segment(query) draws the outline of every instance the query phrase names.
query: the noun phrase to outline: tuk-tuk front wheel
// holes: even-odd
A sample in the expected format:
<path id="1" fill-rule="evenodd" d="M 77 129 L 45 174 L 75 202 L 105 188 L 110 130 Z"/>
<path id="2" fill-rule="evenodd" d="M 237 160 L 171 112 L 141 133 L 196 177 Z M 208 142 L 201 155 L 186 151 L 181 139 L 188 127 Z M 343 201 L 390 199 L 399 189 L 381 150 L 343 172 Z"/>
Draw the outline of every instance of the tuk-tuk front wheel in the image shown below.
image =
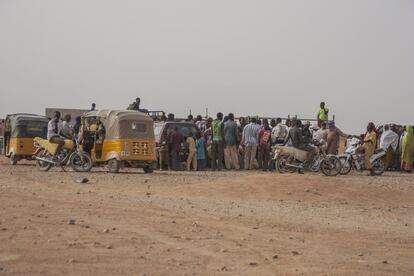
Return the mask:
<path id="1" fill-rule="evenodd" d="M 116 159 L 112 159 L 108 161 L 107 166 L 108 164 L 108 169 L 110 173 L 118 173 L 121 167 L 121 161 L 120 161 Z"/>
<path id="2" fill-rule="evenodd" d="M 10 160 L 11 165 L 16 165 L 18 163 L 19 159 L 19 157 L 18 157 L 13 153 L 12 155 L 11 153 Z"/>

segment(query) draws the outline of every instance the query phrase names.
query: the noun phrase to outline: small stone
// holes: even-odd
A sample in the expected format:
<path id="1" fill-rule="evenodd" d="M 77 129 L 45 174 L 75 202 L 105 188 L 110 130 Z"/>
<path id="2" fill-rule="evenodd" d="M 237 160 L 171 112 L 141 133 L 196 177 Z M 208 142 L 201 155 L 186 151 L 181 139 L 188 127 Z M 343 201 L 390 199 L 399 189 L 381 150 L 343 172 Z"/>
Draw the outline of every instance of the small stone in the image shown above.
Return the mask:
<path id="1" fill-rule="evenodd" d="M 173 220 L 172 223 L 175 224 L 176 224 L 176 221 Z"/>
<path id="2" fill-rule="evenodd" d="M 112 229 L 113 231 L 117 230 L 117 228 L 113 227 Z"/>
<path id="3" fill-rule="evenodd" d="M 144 273 L 140 273 L 139 276 L 146 276 L 146 274 Z"/>
<path id="4" fill-rule="evenodd" d="M 84 178 L 77 181 L 77 182 L 81 184 L 85 184 L 89 182 L 89 179 L 88 178 Z"/>
<path id="5" fill-rule="evenodd" d="M 109 229 L 105 229 L 104 228 L 103 233 L 109 233 L 111 231 Z"/>
<path id="6" fill-rule="evenodd" d="M 72 219 L 71 218 L 68 222 L 69 225 L 75 225 L 76 224 L 76 220 Z"/>
<path id="7" fill-rule="evenodd" d="M 148 192 L 147 191 L 146 196 L 150 197 L 148 196 L 151 196 L 151 194 L 152 193 Z"/>
<path id="8" fill-rule="evenodd" d="M 110 245 L 109 245 L 105 248 L 108 249 L 112 249 L 114 248 Z"/>
<path id="9" fill-rule="evenodd" d="M 224 266 L 219 270 L 224 271 L 228 271 L 227 267 L 225 266 Z"/>
<path id="10" fill-rule="evenodd" d="M 74 263 L 77 262 L 73 259 L 70 259 L 69 258 L 68 263 Z"/>
<path id="11" fill-rule="evenodd" d="M 43 203 L 42 202 L 41 207 L 45 207 L 45 204 Z"/>
<path id="12" fill-rule="evenodd" d="M 365 255 L 362 253 L 358 253 L 358 257 L 359 256 L 361 257 Z"/>
<path id="13" fill-rule="evenodd" d="M 1 228 L 1 231 L 7 231 L 7 228 Z"/>
<path id="14" fill-rule="evenodd" d="M 278 259 L 278 255 L 275 255 L 271 258 L 275 259 Z"/>
<path id="15" fill-rule="evenodd" d="M 255 262 L 250 262 L 249 265 L 252 266 L 256 266 L 259 264 Z"/>
<path id="16" fill-rule="evenodd" d="M 292 251 L 292 253 L 295 257 L 296 256 L 301 254 L 297 251 Z"/>
<path id="17" fill-rule="evenodd" d="M 388 261 L 385 260 L 381 263 L 385 264 L 388 264 Z"/>

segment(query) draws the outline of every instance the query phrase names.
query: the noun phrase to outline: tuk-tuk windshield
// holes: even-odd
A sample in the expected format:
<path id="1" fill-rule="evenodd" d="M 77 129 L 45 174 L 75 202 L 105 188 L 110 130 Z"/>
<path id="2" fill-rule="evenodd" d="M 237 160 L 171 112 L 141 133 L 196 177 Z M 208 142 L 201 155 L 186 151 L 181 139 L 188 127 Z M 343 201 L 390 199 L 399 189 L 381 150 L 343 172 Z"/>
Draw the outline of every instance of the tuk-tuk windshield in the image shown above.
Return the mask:
<path id="1" fill-rule="evenodd" d="M 36 121 L 19 121 L 17 125 L 12 129 L 11 137 L 14 138 L 27 138 L 42 137 L 46 137 L 47 135 L 47 124 L 46 122 Z"/>
<path id="2" fill-rule="evenodd" d="M 152 138 L 153 136 L 153 132 L 152 128 L 147 121 L 142 121 L 128 120 L 124 120 L 119 123 L 120 134 L 120 138 Z"/>

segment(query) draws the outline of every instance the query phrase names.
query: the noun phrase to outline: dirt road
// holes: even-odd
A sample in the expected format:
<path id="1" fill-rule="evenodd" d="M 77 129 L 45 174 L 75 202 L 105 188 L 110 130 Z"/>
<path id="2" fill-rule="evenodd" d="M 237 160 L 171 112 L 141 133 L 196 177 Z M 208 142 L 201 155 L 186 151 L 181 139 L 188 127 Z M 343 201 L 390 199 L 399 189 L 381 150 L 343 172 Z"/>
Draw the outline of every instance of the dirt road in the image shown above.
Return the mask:
<path id="1" fill-rule="evenodd" d="M 44 174 L 28 163 L 13 167 L 2 157 L 0 163 L 0 275 L 261 275 L 414 275 L 414 176 L 390 172 L 381 177 L 368 177 L 363 174 L 354 174 L 344 177 L 329 178 L 314 174 L 296 175 L 255 172 L 187 173 L 157 172 L 151 175 L 130 171 L 116 175 L 107 174 L 103 168 L 88 174 L 70 172 L 62 173 L 58 168 Z M 83 178 L 88 178 L 89 183 L 80 183 Z"/>

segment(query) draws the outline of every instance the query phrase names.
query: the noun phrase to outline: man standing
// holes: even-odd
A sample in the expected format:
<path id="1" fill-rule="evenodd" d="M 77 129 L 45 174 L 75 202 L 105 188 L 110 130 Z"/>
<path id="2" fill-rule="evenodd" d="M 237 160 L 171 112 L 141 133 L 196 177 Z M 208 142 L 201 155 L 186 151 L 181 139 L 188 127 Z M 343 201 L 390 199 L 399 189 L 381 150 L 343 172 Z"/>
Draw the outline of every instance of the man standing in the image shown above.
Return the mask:
<path id="1" fill-rule="evenodd" d="M 267 120 L 264 120 L 264 124 L 262 129 L 260 130 L 259 135 L 259 152 L 260 152 L 259 156 L 260 160 L 259 161 L 259 167 L 260 167 L 265 171 L 267 171 L 269 167 L 270 153 L 271 132 L 269 125 Z"/>
<path id="2" fill-rule="evenodd" d="M 181 145 L 183 141 L 183 137 L 179 131 L 178 132 L 178 127 L 175 127 L 171 135 L 171 140 L 170 145 L 172 157 L 172 164 L 173 170 L 182 170 L 180 156 Z"/>
<path id="3" fill-rule="evenodd" d="M 195 124 L 196 124 L 198 128 L 202 134 L 205 132 L 206 128 L 206 121 L 204 120 L 203 119 L 201 115 L 197 115 Z"/>
<path id="4" fill-rule="evenodd" d="M 386 169 L 393 166 L 394 154 L 398 148 L 399 138 L 398 134 L 397 134 L 392 130 L 391 130 L 389 125 L 388 124 L 384 126 L 384 131 L 381 136 L 380 141 L 380 149 L 386 150 L 387 154 L 385 160 L 385 165 Z"/>
<path id="5" fill-rule="evenodd" d="M 325 107 L 325 102 L 321 102 L 319 111 L 317 115 L 318 127 L 321 127 L 321 123 L 328 120 L 328 117 L 329 109 Z"/>
<path id="6" fill-rule="evenodd" d="M 332 121 L 328 123 L 328 130 L 329 128 L 327 139 L 328 146 L 327 147 L 327 154 L 331 154 L 335 155 L 338 154 L 338 151 L 340 143 L 340 138 L 349 138 L 353 136 L 349 135 L 348 135 L 344 133 L 338 128 L 336 127 L 334 121 L 333 123 Z"/>
<path id="7" fill-rule="evenodd" d="M 90 112 L 91 111 L 95 111 L 96 109 L 96 104 L 94 103 L 92 103 L 91 108 Z"/>
<path id="8" fill-rule="evenodd" d="M 275 122 L 276 125 L 272 128 L 272 136 L 271 136 L 273 144 L 283 144 L 285 140 L 288 133 L 287 126 L 282 124 L 282 120 L 281 118 L 277 118 Z"/>
<path id="9" fill-rule="evenodd" d="M 225 146 L 224 151 L 225 165 L 227 169 L 234 169 L 239 170 L 240 168 L 238 160 L 237 146 L 238 138 L 238 128 L 237 124 L 234 120 L 234 114 L 230 113 L 228 116 L 228 121 L 224 123 L 224 130 Z"/>
<path id="10" fill-rule="evenodd" d="M 188 145 L 189 150 L 187 162 L 187 171 L 190 171 L 191 169 L 191 164 L 192 166 L 194 171 L 197 171 L 197 150 L 195 141 L 192 133 L 191 132 L 186 140 L 186 142 Z"/>
<path id="11" fill-rule="evenodd" d="M 244 128 L 242 136 L 242 144 L 245 145 L 244 168 L 244 169 L 248 170 L 252 170 L 253 169 L 256 162 L 256 156 L 258 144 L 259 137 L 259 133 L 261 129 L 261 126 L 257 124 L 257 119 L 253 117 L 248 125 Z"/>
<path id="12" fill-rule="evenodd" d="M 212 154 L 211 167 L 213 171 L 217 168 L 220 172 L 221 171 L 223 166 L 224 148 L 224 131 L 223 118 L 223 114 L 219 112 L 217 115 L 217 118 L 213 121 L 212 126 L 212 150 L 211 148 Z"/>
<path id="13" fill-rule="evenodd" d="M 63 146 L 65 142 L 63 141 L 65 140 L 60 137 L 59 133 L 61 133 L 62 127 L 62 123 L 60 122 L 61 114 L 59 111 L 55 111 L 53 119 L 49 121 L 48 125 L 47 138 L 49 142 L 57 144 L 58 146 L 56 150 L 55 155 L 60 152 L 60 150 Z"/>
<path id="14" fill-rule="evenodd" d="M 72 132 L 73 132 L 72 128 L 70 124 L 71 119 L 71 115 L 70 114 L 66 114 L 68 115 L 65 115 L 62 125 L 61 136 L 67 139 L 72 139 Z"/>

